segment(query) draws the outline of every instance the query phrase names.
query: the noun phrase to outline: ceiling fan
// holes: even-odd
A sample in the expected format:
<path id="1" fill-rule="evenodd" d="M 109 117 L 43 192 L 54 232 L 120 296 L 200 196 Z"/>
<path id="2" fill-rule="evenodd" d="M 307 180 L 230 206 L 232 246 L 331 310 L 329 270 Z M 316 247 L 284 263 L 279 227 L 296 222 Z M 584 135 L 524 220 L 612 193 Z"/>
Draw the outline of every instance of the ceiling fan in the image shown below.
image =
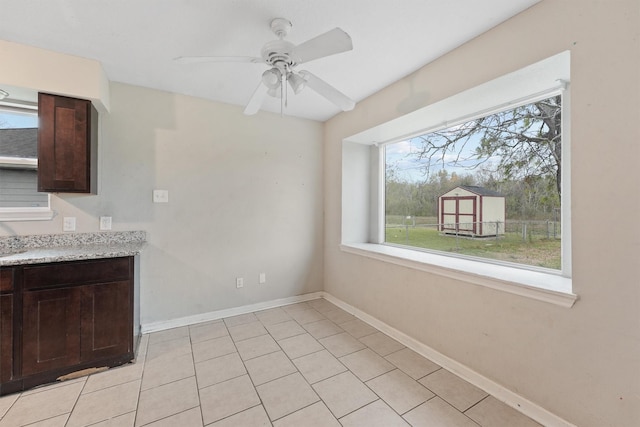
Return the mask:
<path id="1" fill-rule="evenodd" d="M 262 49 L 260 57 L 234 56 L 183 56 L 175 59 L 183 63 L 206 62 L 236 62 L 259 63 L 267 64 L 270 68 L 264 72 L 260 83 L 250 99 L 244 110 L 244 114 L 251 115 L 258 112 L 266 95 L 281 98 L 281 114 L 286 106 L 287 92 L 287 83 L 297 95 L 303 88 L 308 87 L 333 103 L 344 111 L 353 110 L 355 102 L 332 86 L 308 71 L 302 70 L 296 72 L 296 67 L 300 64 L 353 49 L 352 42 L 350 36 L 340 28 L 336 28 L 296 46 L 285 39 L 292 27 L 291 21 L 283 18 L 276 18 L 271 21 L 270 28 L 278 38 L 265 44 Z"/>

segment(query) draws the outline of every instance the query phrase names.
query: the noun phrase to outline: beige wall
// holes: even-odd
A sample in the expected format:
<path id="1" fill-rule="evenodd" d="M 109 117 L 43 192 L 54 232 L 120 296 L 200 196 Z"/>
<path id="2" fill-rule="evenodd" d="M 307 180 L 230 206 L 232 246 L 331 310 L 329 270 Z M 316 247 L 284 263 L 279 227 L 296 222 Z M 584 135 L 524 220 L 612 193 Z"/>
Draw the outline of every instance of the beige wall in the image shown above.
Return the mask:
<path id="1" fill-rule="evenodd" d="M 99 215 L 113 216 L 113 230 L 147 230 L 149 243 L 141 257 L 141 320 L 143 325 L 322 290 L 322 123 L 265 113 L 250 117 L 242 115 L 242 108 L 123 84 L 111 83 L 111 113 L 101 115 L 99 146 L 99 195 L 52 195 L 52 206 L 58 215 L 51 221 L 13 222 L 0 223 L 0 235 L 61 233 L 63 216 L 77 216 L 77 232 L 98 231 Z M 169 204 L 152 204 L 152 189 L 169 190 Z M 236 290 L 235 277 L 244 277 L 244 288 Z M 267 284 L 258 285 L 258 276 L 266 272 Z"/>
<path id="2" fill-rule="evenodd" d="M 573 423 L 580 426 L 640 426 L 640 283 L 637 272 L 640 249 L 640 227 L 629 227 L 627 220 L 640 214 L 640 168 L 636 167 L 640 154 L 640 35 L 640 5 L 637 0 L 546 0 L 358 104 L 354 111 L 337 116 L 325 124 L 325 287 L 326 291 Z M 568 49 L 571 53 L 572 208 L 573 288 L 580 298 L 573 308 L 564 308 L 451 279 L 341 252 L 341 165 L 342 139 L 399 116 L 409 97 L 426 93 L 431 103 Z"/>
<path id="3" fill-rule="evenodd" d="M 91 100 L 101 114 L 109 110 L 109 82 L 100 63 L 96 60 L 59 53 L 3 40 L 0 40 L 0 56 L 4 64 L 11 64 L 0 67 L 0 83 L 4 89 L 9 91 L 10 97 L 24 101 L 38 102 L 36 92 L 40 91 Z"/>

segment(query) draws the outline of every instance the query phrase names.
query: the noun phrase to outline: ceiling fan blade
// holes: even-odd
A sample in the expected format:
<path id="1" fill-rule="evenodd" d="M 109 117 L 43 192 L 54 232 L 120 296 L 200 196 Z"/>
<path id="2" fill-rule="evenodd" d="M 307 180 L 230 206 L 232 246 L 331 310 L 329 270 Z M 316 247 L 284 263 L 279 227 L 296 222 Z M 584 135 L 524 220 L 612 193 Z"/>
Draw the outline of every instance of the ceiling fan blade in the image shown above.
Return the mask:
<path id="1" fill-rule="evenodd" d="M 240 56 L 181 56 L 173 59 L 177 62 L 184 63 L 192 63 L 215 62 L 229 62 L 252 63 L 264 63 L 264 59 L 256 57 Z"/>
<path id="2" fill-rule="evenodd" d="M 351 50 L 353 49 L 352 41 L 350 36 L 340 28 L 336 28 L 303 43 L 295 47 L 292 53 L 294 60 L 299 64 L 307 62 L 324 57 Z"/>
<path id="3" fill-rule="evenodd" d="M 298 72 L 306 80 L 306 86 L 310 88 L 333 103 L 344 111 L 351 111 L 355 106 L 355 102 L 351 99 L 327 83 L 308 71 L 302 71 Z"/>
<path id="4" fill-rule="evenodd" d="M 261 81 L 260 83 L 254 92 L 251 98 L 245 108 L 243 112 L 246 115 L 252 115 L 256 114 L 259 110 L 266 95 L 267 95 L 268 89 Z"/>

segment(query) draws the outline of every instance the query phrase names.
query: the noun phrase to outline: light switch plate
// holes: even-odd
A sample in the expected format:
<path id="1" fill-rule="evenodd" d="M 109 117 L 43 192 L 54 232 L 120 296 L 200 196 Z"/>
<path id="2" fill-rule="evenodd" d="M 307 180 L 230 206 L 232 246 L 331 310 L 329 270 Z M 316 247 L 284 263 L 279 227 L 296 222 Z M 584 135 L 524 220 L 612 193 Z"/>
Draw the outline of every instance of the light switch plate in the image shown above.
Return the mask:
<path id="1" fill-rule="evenodd" d="M 168 190 L 153 190 L 153 202 L 156 203 L 168 203 Z"/>

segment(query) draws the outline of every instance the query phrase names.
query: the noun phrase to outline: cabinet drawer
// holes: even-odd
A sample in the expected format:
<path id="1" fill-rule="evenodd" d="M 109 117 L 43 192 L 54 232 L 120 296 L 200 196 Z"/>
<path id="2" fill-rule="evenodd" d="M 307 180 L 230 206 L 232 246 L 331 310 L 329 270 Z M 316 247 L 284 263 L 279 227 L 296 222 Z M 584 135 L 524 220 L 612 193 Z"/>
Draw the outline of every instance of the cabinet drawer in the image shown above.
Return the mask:
<path id="1" fill-rule="evenodd" d="M 79 261 L 56 263 L 41 265 L 25 266 L 23 270 L 24 289 L 28 290 L 40 288 L 69 286 L 82 284 L 101 283 L 106 283 L 116 281 L 130 280 L 132 272 L 132 264 L 131 257 L 126 257 L 122 258 L 115 258 L 87 261 Z"/>
<path id="2" fill-rule="evenodd" d="M 5 291 L 13 291 L 13 269 L 5 267 L 0 267 L 0 291 L 4 292 Z"/>

